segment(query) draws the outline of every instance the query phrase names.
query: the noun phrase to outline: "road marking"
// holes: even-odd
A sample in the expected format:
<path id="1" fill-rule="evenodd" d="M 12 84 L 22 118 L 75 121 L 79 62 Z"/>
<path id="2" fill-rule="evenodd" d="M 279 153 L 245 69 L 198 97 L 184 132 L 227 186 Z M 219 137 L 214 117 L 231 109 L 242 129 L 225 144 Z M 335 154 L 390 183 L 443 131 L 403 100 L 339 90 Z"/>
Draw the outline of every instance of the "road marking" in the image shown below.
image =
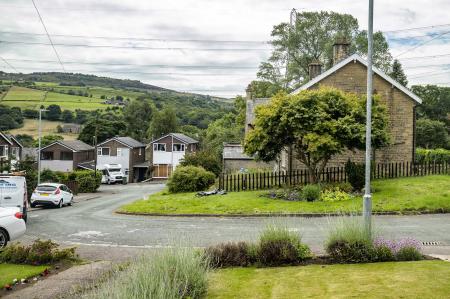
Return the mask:
<path id="1" fill-rule="evenodd" d="M 87 237 L 85 238 L 100 237 L 105 236 L 111 234 L 109 233 L 103 233 L 99 231 L 80 231 L 80 232 L 68 235 L 70 236 L 68 237 Z"/>

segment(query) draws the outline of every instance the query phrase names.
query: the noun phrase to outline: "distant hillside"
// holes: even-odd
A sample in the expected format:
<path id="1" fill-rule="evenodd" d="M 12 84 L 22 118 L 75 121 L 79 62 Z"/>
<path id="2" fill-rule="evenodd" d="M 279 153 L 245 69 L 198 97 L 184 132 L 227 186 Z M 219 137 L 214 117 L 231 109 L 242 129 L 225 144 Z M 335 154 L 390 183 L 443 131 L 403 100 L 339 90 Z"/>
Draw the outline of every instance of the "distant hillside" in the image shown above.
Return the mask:
<path id="1" fill-rule="evenodd" d="M 118 79 L 106 77 L 102 77 L 77 73 L 44 72 L 39 72 L 27 74 L 7 73 L 0 71 L 0 80 L 26 81 L 33 82 L 56 82 L 63 86 L 94 86 L 116 88 L 132 88 L 143 89 L 151 91 L 169 91 L 169 89 L 143 83 L 137 80 L 122 79 Z"/>

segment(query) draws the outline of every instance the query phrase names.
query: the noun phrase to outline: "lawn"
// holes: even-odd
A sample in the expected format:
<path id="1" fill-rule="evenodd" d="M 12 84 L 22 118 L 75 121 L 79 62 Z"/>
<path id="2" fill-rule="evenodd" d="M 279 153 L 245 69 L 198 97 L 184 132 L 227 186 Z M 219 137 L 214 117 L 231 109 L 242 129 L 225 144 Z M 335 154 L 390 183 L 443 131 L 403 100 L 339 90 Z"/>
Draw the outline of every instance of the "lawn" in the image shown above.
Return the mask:
<path id="1" fill-rule="evenodd" d="M 448 298 L 450 291 L 450 284 L 448 280 L 450 276 L 450 263 L 442 261 L 421 261 L 417 262 L 398 262 L 363 264 L 331 265 L 315 265 L 292 267 L 262 268 L 234 268 L 218 270 L 212 273 L 209 278 L 208 298 L 358 298 Z"/>
<path id="2" fill-rule="evenodd" d="M 42 136 L 56 134 L 64 137 L 64 140 L 73 140 L 78 138 L 78 134 L 74 134 L 58 133 L 56 127 L 59 125 L 63 126 L 65 123 L 58 121 L 54 121 L 42 120 L 41 127 L 42 125 Z M 36 140 L 38 137 L 38 120 L 32 119 L 24 119 L 24 123 L 23 127 L 11 130 L 10 129 L 10 133 L 15 135 L 20 134 L 27 134 L 33 136 Z"/>
<path id="3" fill-rule="evenodd" d="M 45 270 L 49 266 L 35 266 L 27 265 L 5 264 L 0 264 L 0 288 L 4 286 L 5 284 L 9 284 L 13 282 L 13 279 L 18 279 L 19 281 L 23 278 L 29 278 L 38 275 Z"/>
<path id="4" fill-rule="evenodd" d="M 118 212 L 157 214 L 217 214 L 221 215 L 232 214 L 255 214 L 278 213 L 333 213 L 362 211 L 362 199 L 358 197 L 352 200 L 337 202 L 311 202 L 287 201 L 260 196 L 268 191 L 244 191 L 242 192 L 231 192 L 225 195 L 217 195 L 205 197 L 197 197 L 195 193 L 168 194 L 164 192 L 151 195 L 148 200 L 139 200 L 120 208 Z M 384 180 L 377 180 L 373 182 L 373 212 L 450 212 L 450 175 L 435 175 L 434 176 L 414 177 Z"/>

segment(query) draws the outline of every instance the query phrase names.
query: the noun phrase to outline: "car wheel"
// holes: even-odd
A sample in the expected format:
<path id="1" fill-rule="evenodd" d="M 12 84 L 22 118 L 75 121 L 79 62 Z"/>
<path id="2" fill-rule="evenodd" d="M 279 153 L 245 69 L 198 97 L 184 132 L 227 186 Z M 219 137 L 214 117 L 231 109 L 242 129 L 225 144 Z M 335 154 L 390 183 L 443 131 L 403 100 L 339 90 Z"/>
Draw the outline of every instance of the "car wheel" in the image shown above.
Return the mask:
<path id="1" fill-rule="evenodd" d="M 0 229 L 0 250 L 6 247 L 6 246 L 8 242 L 8 236 L 6 231 L 2 229 Z"/>
<path id="2" fill-rule="evenodd" d="M 69 202 L 68 205 L 71 206 L 72 206 L 73 198 L 74 197 L 72 197 Z"/>
<path id="3" fill-rule="evenodd" d="M 60 208 L 64 207 L 63 206 L 63 200 L 61 199 L 57 207 Z"/>
<path id="4" fill-rule="evenodd" d="M 111 182 L 108 178 L 107 183 L 109 185 L 111 185 Z"/>

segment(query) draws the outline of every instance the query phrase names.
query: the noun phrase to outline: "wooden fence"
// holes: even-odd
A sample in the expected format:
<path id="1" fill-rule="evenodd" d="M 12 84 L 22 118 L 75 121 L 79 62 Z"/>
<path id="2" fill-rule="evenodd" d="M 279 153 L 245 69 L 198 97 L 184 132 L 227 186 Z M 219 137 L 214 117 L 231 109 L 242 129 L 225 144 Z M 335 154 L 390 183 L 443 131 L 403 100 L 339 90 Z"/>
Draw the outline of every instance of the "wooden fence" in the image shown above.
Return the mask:
<path id="1" fill-rule="evenodd" d="M 219 177 L 219 189 L 227 191 L 258 190 L 283 187 L 283 186 L 308 184 L 310 180 L 309 170 L 293 170 L 288 172 L 267 172 L 253 173 L 221 174 Z M 450 174 L 450 163 L 430 163 L 416 164 L 408 162 L 401 162 L 399 163 L 379 163 L 372 166 L 372 179 L 379 179 L 430 175 L 435 174 Z M 327 167 L 320 173 L 316 173 L 321 182 L 346 182 L 348 178 L 344 167 Z"/>
<path id="2" fill-rule="evenodd" d="M 77 181 L 70 181 L 66 182 L 66 185 L 75 195 L 78 194 L 79 190 L 79 185 Z"/>

